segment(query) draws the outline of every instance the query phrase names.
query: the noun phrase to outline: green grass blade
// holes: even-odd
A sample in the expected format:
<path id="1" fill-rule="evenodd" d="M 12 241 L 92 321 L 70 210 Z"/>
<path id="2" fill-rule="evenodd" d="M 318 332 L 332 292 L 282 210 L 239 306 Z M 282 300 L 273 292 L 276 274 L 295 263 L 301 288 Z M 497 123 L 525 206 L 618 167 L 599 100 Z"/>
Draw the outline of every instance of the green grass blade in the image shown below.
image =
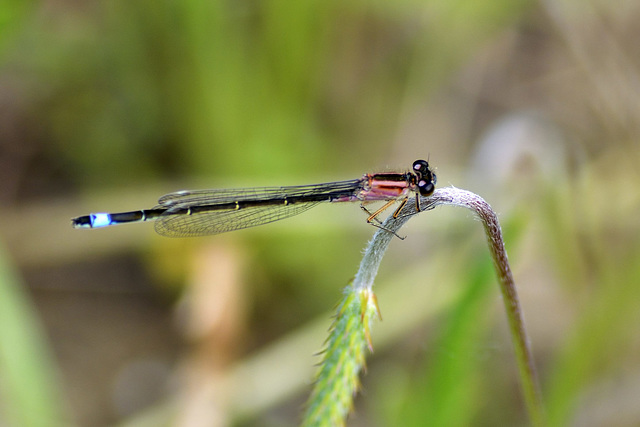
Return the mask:
<path id="1" fill-rule="evenodd" d="M 33 427 L 64 426 L 69 425 L 64 416 L 59 384 L 57 382 L 55 365 L 46 343 L 46 339 L 18 275 L 14 270 L 4 250 L 0 246 L 0 382 L 2 413 L 0 417 L 0 424 L 4 425 Z"/>

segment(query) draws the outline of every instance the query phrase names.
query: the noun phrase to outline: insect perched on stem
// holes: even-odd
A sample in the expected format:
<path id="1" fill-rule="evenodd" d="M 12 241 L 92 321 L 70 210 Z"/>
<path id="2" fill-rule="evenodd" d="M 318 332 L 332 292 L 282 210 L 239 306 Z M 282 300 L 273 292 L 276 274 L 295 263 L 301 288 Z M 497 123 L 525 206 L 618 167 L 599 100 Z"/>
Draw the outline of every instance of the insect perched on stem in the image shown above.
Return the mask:
<path id="1" fill-rule="evenodd" d="M 309 185 L 297 186 L 179 191 L 162 196 L 155 208 L 119 213 L 94 213 L 72 219 L 73 228 L 97 228 L 126 223 L 155 220 L 155 230 L 161 235 L 171 237 L 185 237 L 211 235 L 265 224 L 296 215 L 322 202 L 360 202 L 360 206 L 369 215 L 366 222 L 383 229 L 377 217 L 396 202 L 401 202 L 393 214 L 396 218 L 412 193 L 427 197 L 435 191 L 436 177 L 426 160 L 416 160 L 410 171 L 402 173 L 396 172 L 366 174 L 360 179 Z M 365 206 L 376 201 L 387 201 L 384 205 L 372 213 Z M 416 197 L 416 210 L 421 211 L 419 197 Z"/>

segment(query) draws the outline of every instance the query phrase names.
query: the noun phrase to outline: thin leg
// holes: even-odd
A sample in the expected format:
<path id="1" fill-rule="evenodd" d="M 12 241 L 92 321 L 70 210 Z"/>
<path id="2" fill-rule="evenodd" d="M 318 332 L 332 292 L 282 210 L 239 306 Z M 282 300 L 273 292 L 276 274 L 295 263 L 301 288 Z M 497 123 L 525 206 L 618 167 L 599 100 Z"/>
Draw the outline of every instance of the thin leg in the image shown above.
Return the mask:
<path id="1" fill-rule="evenodd" d="M 395 236 L 401 240 L 404 240 L 406 237 L 399 236 L 397 233 L 381 225 L 371 222 L 369 224 L 380 229 L 391 233 Z"/>
<path id="2" fill-rule="evenodd" d="M 405 198 L 400 204 L 399 206 L 395 211 L 393 215 L 394 219 L 397 219 L 400 212 L 403 209 L 407 202 L 408 198 Z"/>
<path id="3" fill-rule="evenodd" d="M 391 200 L 384 205 L 373 213 L 370 213 L 368 209 L 365 208 L 363 204 L 361 204 L 361 208 L 370 215 L 367 219 L 367 223 L 372 225 L 378 228 L 389 232 L 393 234 L 401 240 L 403 240 L 406 238 L 400 236 L 393 231 L 381 225 L 381 221 L 377 218 L 380 213 L 387 209 L 397 201 Z M 402 202 L 406 204 L 406 199 Z M 394 212 L 394 217 L 396 215 Z M 378 222 L 376 223 L 372 221 Z"/>
<path id="4" fill-rule="evenodd" d="M 377 218 L 378 215 L 387 209 L 397 201 L 393 200 L 390 200 L 372 214 L 371 213 L 369 217 L 367 220 L 368 223 L 370 223 L 374 220 L 377 220 L 379 224 L 380 223 L 381 223 Z"/>
<path id="5" fill-rule="evenodd" d="M 374 202 L 376 201 L 362 201 L 360 205 L 361 209 L 367 214 L 369 218 L 367 220 L 368 223 L 371 223 L 372 220 L 375 220 L 378 224 L 382 224 L 382 223 L 377 217 L 377 216 L 381 211 L 380 209 L 375 212 L 376 213 L 371 213 L 364 205 L 369 204 Z M 382 210 L 386 209 L 386 207 L 383 207 Z"/>
<path id="6" fill-rule="evenodd" d="M 407 199 L 405 199 L 404 201 L 403 199 L 403 203 L 394 213 L 394 218 L 402 217 L 406 216 L 410 216 L 414 215 L 414 213 L 410 213 L 405 215 L 399 215 L 401 209 L 403 208 L 407 201 Z M 416 206 L 416 212 L 422 212 L 422 207 L 420 203 L 419 196 L 416 196 L 415 200 Z M 427 209 L 427 210 L 432 209 L 434 208 L 432 207 L 428 208 Z"/>

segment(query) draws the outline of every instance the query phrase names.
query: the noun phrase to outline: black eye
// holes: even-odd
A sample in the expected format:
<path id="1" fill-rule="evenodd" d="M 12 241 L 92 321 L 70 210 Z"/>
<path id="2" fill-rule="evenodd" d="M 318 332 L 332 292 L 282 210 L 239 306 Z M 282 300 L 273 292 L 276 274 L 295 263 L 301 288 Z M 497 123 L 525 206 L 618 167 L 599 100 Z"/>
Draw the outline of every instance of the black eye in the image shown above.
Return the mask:
<path id="1" fill-rule="evenodd" d="M 416 160 L 413 164 L 413 170 L 417 173 L 423 175 L 427 173 L 429 169 L 429 166 L 427 161 L 421 160 Z"/>
<path id="2" fill-rule="evenodd" d="M 418 188 L 421 195 L 425 197 L 430 195 L 434 192 L 435 188 L 434 182 L 430 181 L 420 181 L 418 184 Z"/>

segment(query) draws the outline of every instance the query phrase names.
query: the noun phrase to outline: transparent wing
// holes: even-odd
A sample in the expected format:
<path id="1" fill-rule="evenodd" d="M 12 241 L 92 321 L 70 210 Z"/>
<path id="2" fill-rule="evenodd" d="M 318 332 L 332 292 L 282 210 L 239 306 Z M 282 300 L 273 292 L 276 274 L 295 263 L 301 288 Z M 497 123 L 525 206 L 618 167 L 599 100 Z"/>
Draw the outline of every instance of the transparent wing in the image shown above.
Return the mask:
<path id="1" fill-rule="evenodd" d="M 158 201 L 160 207 L 180 206 L 185 207 L 201 205 L 212 205 L 212 204 L 252 200 L 268 200 L 287 197 L 293 198 L 302 196 L 341 193 L 357 192 L 361 187 L 363 183 L 362 179 L 310 185 L 277 187 L 264 187 L 229 189 L 215 189 L 201 190 L 179 191 L 162 196 Z"/>
<path id="2" fill-rule="evenodd" d="M 190 215 L 173 215 L 169 212 L 156 220 L 155 229 L 158 234 L 169 237 L 192 237 L 216 234 L 265 224 L 296 215 L 309 209 L 320 202 L 310 202 L 287 205 L 277 205 L 254 207 L 237 210 L 226 210 L 197 213 Z"/>
<path id="3" fill-rule="evenodd" d="M 300 186 L 184 191 L 168 194 L 160 198 L 158 208 L 168 209 L 155 220 L 155 231 L 161 235 L 171 237 L 188 237 L 210 235 L 266 224 L 296 215 L 309 209 L 318 203 L 356 195 L 361 190 L 362 180 L 353 180 L 322 184 Z M 201 206 L 211 206 L 247 202 L 259 202 L 262 201 L 274 201 L 274 203 L 255 206 L 248 206 L 237 209 L 231 208 L 184 214 L 185 209 Z"/>

